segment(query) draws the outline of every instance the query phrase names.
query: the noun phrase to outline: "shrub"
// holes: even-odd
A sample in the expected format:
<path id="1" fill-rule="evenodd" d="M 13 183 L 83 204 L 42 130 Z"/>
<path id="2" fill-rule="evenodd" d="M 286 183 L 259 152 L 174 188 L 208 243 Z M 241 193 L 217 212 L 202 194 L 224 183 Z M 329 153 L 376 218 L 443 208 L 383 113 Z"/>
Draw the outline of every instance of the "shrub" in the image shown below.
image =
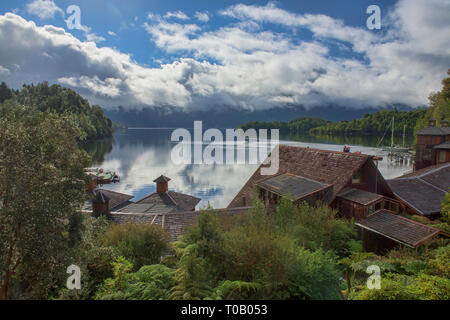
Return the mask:
<path id="1" fill-rule="evenodd" d="M 113 246 L 117 252 L 117 254 L 123 256 L 133 264 L 135 270 L 137 270 L 143 266 L 159 263 L 161 256 L 169 250 L 169 239 L 167 234 L 158 226 L 146 224 L 137 225 L 133 224 L 127 224 L 125 225 L 114 225 L 107 231 L 103 237 L 103 243 L 108 246 Z"/>

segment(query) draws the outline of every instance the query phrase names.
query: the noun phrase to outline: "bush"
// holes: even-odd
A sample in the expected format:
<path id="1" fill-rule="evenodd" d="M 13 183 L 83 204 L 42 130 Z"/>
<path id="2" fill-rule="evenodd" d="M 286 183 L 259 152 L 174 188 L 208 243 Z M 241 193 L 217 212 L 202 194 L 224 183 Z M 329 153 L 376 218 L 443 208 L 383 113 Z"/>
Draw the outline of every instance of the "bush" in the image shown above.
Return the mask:
<path id="1" fill-rule="evenodd" d="M 135 273 L 130 273 L 133 265 L 122 257 L 119 257 L 116 261 L 112 263 L 114 268 L 114 278 L 106 279 L 103 285 L 99 289 L 95 297 L 98 300 L 165 300 L 169 299 L 170 289 L 175 285 L 174 278 L 174 270 L 165 266 L 157 264 L 144 266 Z"/>
<path id="2" fill-rule="evenodd" d="M 145 265 L 158 264 L 163 254 L 167 253 L 169 249 L 169 239 L 167 234 L 158 226 L 146 224 L 137 225 L 133 224 L 128 224 L 124 225 L 114 225 L 107 231 L 103 237 L 103 243 L 108 246 L 112 246 L 116 249 L 117 254 L 123 256 L 133 264 L 135 271 Z"/>

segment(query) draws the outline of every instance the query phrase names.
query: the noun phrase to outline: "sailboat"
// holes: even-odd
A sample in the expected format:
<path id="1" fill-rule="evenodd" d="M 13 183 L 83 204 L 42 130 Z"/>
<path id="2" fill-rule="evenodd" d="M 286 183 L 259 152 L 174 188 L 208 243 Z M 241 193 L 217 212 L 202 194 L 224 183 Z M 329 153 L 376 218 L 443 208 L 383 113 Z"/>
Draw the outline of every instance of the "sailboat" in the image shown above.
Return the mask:
<path id="1" fill-rule="evenodd" d="M 392 119 L 391 146 L 387 147 L 382 147 L 383 152 L 384 151 L 393 152 L 404 153 L 409 152 L 413 148 L 406 146 L 405 147 L 406 127 L 408 126 L 404 125 L 403 132 L 403 145 L 401 146 L 396 146 L 394 143 L 394 125 L 395 121 L 394 116 Z M 379 143 L 380 144 L 384 137 L 384 136 L 382 137 Z"/>

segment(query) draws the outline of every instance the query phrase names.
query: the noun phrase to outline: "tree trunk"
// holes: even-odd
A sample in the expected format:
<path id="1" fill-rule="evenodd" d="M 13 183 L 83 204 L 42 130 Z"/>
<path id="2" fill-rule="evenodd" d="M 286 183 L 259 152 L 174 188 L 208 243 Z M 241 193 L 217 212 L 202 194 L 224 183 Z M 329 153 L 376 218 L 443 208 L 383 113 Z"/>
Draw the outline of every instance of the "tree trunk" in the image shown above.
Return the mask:
<path id="1" fill-rule="evenodd" d="M 7 271 L 5 277 L 2 287 L 0 289 L 0 300 L 7 300 L 8 298 L 8 290 L 10 275 L 9 271 Z"/>

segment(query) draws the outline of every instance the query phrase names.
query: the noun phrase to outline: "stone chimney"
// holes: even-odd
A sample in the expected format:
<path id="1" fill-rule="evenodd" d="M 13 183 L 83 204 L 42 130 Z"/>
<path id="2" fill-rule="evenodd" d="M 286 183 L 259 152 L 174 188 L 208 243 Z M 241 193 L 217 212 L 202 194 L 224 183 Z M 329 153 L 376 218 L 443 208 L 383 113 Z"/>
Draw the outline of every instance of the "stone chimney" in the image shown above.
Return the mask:
<path id="1" fill-rule="evenodd" d="M 444 127 L 449 127 L 449 121 L 447 120 L 442 120 L 441 122 L 441 126 Z"/>
<path id="2" fill-rule="evenodd" d="M 96 193 L 95 197 L 92 202 L 93 213 L 94 217 L 98 217 L 107 213 L 109 213 L 109 203 L 110 199 L 102 190 L 98 190 Z"/>
<path id="3" fill-rule="evenodd" d="M 168 190 L 168 181 L 172 180 L 171 179 L 163 175 L 161 175 L 161 176 L 154 180 L 154 181 L 156 184 L 157 193 L 161 194 L 167 192 Z"/>
<path id="4" fill-rule="evenodd" d="M 432 118 L 430 118 L 428 124 L 429 127 L 436 127 L 436 119 Z"/>

